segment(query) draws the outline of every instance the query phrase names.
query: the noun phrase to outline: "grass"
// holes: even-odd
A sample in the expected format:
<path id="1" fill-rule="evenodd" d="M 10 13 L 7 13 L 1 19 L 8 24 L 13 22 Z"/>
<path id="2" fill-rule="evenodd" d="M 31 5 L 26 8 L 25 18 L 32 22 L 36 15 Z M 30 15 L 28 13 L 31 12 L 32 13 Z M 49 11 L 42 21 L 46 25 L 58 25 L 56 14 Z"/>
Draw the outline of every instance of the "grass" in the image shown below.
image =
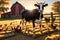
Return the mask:
<path id="1" fill-rule="evenodd" d="M 17 18 L 0 18 L 0 21 L 11 20 L 17 20 Z"/>

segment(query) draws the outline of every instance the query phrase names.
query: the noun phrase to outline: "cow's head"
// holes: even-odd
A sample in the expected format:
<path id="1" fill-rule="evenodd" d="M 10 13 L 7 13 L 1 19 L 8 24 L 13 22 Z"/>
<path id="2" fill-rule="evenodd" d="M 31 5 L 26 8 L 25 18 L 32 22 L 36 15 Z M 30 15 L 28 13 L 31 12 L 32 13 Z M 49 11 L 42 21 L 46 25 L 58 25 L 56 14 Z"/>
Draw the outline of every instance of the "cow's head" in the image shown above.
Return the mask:
<path id="1" fill-rule="evenodd" d="M 40 3 L 35 4 L 33 5 L 37 7 L 40 9 L 44 10 L 44 7 L 48 6 L 48 4 Z"/>

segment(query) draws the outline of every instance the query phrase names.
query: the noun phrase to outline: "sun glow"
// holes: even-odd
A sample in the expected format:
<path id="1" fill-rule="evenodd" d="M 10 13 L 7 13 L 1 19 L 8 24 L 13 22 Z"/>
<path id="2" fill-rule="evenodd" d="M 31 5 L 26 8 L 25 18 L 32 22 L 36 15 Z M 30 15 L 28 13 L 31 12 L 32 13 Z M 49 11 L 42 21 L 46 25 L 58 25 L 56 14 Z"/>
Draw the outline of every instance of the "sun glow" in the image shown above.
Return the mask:
<path id="1" fill-rule="evenodd" d="M 44 13 L 48 13 L 52 12 L 51 7 L 52 6 L 48 6 L 44 8 Z"/>
<path id="2" fill-rule="evenodd" d="M 37 8 L 33 6 L 29 6 L 25 8 L 28 10 L 32 10 Z"/>

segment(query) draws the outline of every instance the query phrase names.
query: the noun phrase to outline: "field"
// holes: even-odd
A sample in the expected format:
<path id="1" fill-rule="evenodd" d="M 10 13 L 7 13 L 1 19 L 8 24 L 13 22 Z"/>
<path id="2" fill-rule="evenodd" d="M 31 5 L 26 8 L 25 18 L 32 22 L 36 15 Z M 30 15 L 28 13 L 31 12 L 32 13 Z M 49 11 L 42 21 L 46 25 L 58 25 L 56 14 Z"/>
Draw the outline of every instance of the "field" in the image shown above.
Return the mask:
<path id="1" fill-rule="evenodd" d="M 46 34 L 45 35 L 41 35 L 41 32 L 40 32 L 40 27 L 39 27 L 39 24 L 36 23 L 35 24 L 36 27 L 35 27 L 34 31 L 35 31 L 35 35 L 37 35 L 37 34 L 40 35 L 39 37 L 37 36 L 37 38 L 35 39 L 33 38 L 33 36 L 30 37 L 30 36 L 27 36 L 27 35 L 33 35 L 34 33 L 33 33 L 33 26 L 32 26 L 32 22 L 29 23 L 29 22 L 26 25 L 24 25 L 25 26 L 24 29 L 22 29 L 23 34 L 22 33 L 15 33 L 15 36 L 9 37 L 8 38 L 5 38 L 1 40 L 13 40 L 14 39 L 14 40 L 44 40 L 47 36 L 49 36 L 49 35 L 60 34 L 60 31 L 56 31 L 50 34 L 48 34 L 48 35 Z M 10 24 L 12 23 L 12 27 L 16 27 L 17 25 L 21 25 L 22 26 L 20 23 L 21 19 L 16 19 L 16 20 L 2 20 L 2 21 L 0 21 L 0 25 L 2 25 L 5 28 L 4 25 L 7 24 L 7 28 L 9 26 L 9 30 L 11 25 Z M 43 33 L 44 33 L 48 31 L 48 28 L 50 29 L 50 31 L 54 31 L 51 28 L 46 25 L 46 23 L 45 23 L 45 28 L 42 27 Z M 27 30 L 26 30 L 26 27 L 27 27 Z M 26 33 L 27 35 L 24 35 Z M 10 25 L 10 26 L 9 26 Z M 1 27 L 0 27 L 1 28 Z M 22 27 L 23 28 L 23 27 Z M 28 31 L 29 30 L 29 31 Z"/>

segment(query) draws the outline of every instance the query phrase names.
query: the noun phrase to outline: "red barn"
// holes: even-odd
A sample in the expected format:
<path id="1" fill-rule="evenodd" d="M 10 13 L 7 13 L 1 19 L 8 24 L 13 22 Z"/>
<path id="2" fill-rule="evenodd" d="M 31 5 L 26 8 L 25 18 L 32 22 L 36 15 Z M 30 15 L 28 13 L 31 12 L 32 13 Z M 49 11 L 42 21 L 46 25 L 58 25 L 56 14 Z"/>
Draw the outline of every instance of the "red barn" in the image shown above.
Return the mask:
<path id="1" fill-rule="evenodd" d="M 22 14 L 21 16 L 21 12 L 25 9 L 20 3 L 17 2 L 13 4 L 11 8 L 11 12 L 8 12 L 1 15 L 2 18 L 21 18 Z"/>
<path id="2" fill-rule="evenodd" d="M 11 18 L 11 12 L 6 12 L 8 13 L 1 14 L 1 18 Z"/>

